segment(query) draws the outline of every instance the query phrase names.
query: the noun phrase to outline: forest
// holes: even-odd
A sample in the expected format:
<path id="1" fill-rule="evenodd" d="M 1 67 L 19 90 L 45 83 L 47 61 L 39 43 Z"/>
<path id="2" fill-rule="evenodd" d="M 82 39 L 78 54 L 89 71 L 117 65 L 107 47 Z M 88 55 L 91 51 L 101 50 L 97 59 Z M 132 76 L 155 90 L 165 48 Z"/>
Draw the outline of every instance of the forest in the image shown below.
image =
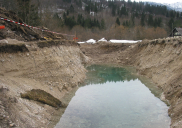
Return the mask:
<path id="1" fill-rule="evenodd" d="M 91 38 L 98 39 L 104 37 L 107 39 L 132 39 L 136 40 L 160 38 L 167 37 L 171 31 L 175 27 L 182 27 L 182 13 L 174 10 L 168 10 L 166 6 L 152 5 L 148 3 L 142 2 L 132 2 L 131 0 L 125 1 L 126 0 L 118 1 L 111 1 L 101 0 L 97 1 L 87 0 L 2 0 L 1 6 L 16 13 L 24 22 L 30 25 L 35 26 L 41 27 L 43 26 L 53 31 L 65 33 L 70 34 L 77 33 L 79 40 L 85 40 Z"/>

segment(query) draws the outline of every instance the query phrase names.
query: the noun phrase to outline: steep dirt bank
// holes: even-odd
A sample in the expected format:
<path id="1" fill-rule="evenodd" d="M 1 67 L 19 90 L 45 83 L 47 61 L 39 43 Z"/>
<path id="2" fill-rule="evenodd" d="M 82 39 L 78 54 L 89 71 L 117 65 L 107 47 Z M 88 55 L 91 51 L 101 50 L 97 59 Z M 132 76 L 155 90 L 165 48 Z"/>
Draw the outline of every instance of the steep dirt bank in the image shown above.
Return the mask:
<path id="1" fill-rule="evenodd" d="M 162 100 L 167 99 L 170 105 L 170 107 L 168 113 L 172 120 L 171 121 L 171 127 L 174 128 L 181 128 L 182 124 L 182 99 L 181 101 L 182 95 L 182 71 L 181 73 L 182 67 L 182 53 L 181 55 L 182 49 L 182 38 L 173 38 L 169 39 L 163 39 L 148 41 L 144 41 L 140 43 L 133 49 L 132 53 L 136 53 L 136 55 L 130 56 L 131 64 L 132 64 L 137 68 L 139 73 L 148 77 L 154 81 L 158 86 L 160 88 L 163 90 L 163 94 L 161 98 Z"/>
<path id="2" fill-rule="evenodd" d="M 81 52 L 78 44 L 70 41 L 58 40 L 60 41 L 29 42 L 20 42 L 16 40 L 8 39 L 8 44 L 1 44 L 0 49 L 0 113 L 0 127 L 13 127 L 11 126 L 19 127 L 36 128 L 47 127 L 51 122 L 51 116 L 55 113 L 57 113 L 57 111 L 54 107 L 34 101 L 21 98 L 20 94 L 29 91 L 33 89 L 40 89 L 45 91 L 49 93 L 56 98 L 62 101 L 63 96 L 66 94 L 84 80 L 85 78 L 86 69 L 84 68 L 83 64 L 87 62 L 88 58 Z"/>
<path id="3" fill-rule="evenodd" d="M 120 66 L 125 65 L 130 65 L 136 67 L 137 71 L 142 75 L 146 76 L 153 80 L 156 85 L 163 90 L 163 94 L 161 95 L 161 99 L 169 101 L 170 107 L 168 113 L 172 120 L 171 123 L 171 128 L 181 128 L 182 124 L 182 99 L 181 101 L 182 95 L 182 71 L 181 73 L 182 65 L 182 53 L 181 55 L 182 49 L 182 38 L 169 38 L 165 39 L 160 39 L 148 41 L 149 40 L 144 40 L 143 42 L 135 44 L 113 44 L 109 43 L 87 44 L 82 44 L 81 49 L 85 54 L 93 59 L 94 63 L 101 64 L 115 64 Z"/>

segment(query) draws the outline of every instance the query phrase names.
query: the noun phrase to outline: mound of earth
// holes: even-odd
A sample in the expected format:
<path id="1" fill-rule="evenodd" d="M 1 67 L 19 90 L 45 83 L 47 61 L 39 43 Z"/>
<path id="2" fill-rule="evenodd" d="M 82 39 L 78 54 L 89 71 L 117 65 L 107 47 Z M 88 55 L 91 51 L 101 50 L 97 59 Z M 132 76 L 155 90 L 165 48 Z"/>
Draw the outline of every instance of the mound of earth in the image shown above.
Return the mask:
<path id="1" fill-rule="evenodd" d="M 19 25 L 8 21 L 2 20 L 0 20 L 0 25 L 4 25 L 5 27 L 5 29 L 1 29 L 0 32 L 0 40 L 7 38 L 16 39 L 20 41 L 27 41 L 40 40 L 51 39 L 57 39 L 57 38 L 61 39 L 65 39 L 65 37 L 59 34 L 59 37 L 57 37 L 58 35 L 53 34 L 53 33 L 40 30 L 36 29 L 30 28 L 26 26 Z M 17 16 L 15 12 L 11 11 L 8 11 L 3 8 L 0 8 L 0 17 L 17 22 L 25 24 L 22 19 Z M 39 27 L 40 29 L 44 29 L 44 27 Z"/>

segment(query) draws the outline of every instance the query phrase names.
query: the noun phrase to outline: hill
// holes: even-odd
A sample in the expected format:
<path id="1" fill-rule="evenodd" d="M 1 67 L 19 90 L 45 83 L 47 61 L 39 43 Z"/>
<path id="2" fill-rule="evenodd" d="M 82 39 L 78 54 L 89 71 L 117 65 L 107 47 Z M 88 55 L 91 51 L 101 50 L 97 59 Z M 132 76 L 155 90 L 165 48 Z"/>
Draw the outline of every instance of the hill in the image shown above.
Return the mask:
<path id="1" fill-rule="evenodd" d="M 144 2 L 118 1 L 95 0 L 89 1 L 91 0 L 40 0 L 42 1 L 34 0 L 29 0 L 25 3 L 21 0 L 17 1 L 13 0 L 15 2 L 8 3 L 9 0 L 5 0 L 3 6 L 9 10 L 14 10 L 22 19 L 26 23 L 32 25 L 39 26 L 43 26 L 48 28 L 53 31 L 72 34 L 76 31 L 78 36 L 78 40 L 85 40 L 91 38 L 99 39 L 103 37 L 107 37 L 109 39 L 115 38 L 116 39 L 144 39 L 146 38 L 151 39 L 164 37 L 168 36 L 171 30 L 173 24 L 174 27 L 182 27 L 181 20 L 182 22 L 181 12 L 173 10 L 168 10 L 167 6 L 163 5 L 158 5 Z M 160 30 L 160 34 L 155 30 Z M 24 4 L 26 6 L 20 6 Z M 145 33 L 147 30 L 148 34 Z M 140 33 L 138 36 L 138 32 Z"/>

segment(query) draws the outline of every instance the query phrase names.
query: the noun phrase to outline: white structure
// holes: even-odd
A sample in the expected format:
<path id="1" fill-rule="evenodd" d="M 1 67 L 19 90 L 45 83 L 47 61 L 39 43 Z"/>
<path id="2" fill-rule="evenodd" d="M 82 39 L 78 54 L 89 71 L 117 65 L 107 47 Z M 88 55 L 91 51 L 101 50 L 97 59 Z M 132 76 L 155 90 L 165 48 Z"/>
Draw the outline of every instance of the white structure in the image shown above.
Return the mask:
<path id="1" fill-rule="evenodd" d="M 143 41 L 141 40 L 136 40 L 138 41 L 130 40 L 112 40 L 114 39 L 110 40 L 109 42 L 114 43 L 135 43 Z"/>
<path id="2" fill-rule="evenodd" d="M 104 38 L 103 38 L 99 40 L 97 41 L 99 42 L 106 42 L 108 41 Z"/>
<path id="3" fill-rule="evenodd" d="M 95 12 L 90 12 L 90 15 L 93 16 L 94 16 Z"/>
<path id="4" fill-rule="evenodd" d="M 92 44 L 96 43 L 96 40 L 92 39 L 90 39 L 85 42 L 87 43 L 91 43 Z"/>

